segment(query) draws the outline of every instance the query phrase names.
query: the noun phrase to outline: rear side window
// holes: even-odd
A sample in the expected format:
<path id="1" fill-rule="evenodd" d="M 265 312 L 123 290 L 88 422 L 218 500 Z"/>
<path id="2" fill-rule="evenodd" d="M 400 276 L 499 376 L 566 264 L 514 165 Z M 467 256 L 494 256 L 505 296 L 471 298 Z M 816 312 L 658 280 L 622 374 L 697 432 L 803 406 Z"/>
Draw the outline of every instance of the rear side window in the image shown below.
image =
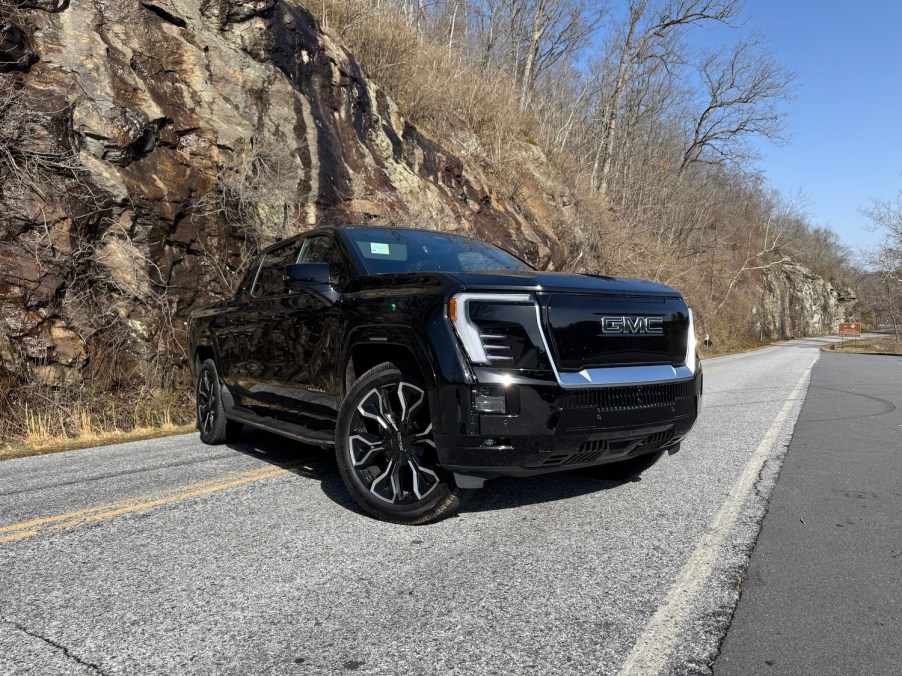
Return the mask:
<path id="1" fill-rule="evenodd" d="M 286 294 L 286 279 L 287 267 L 295 263 L 297 258 L 299 243 L 293 242 L 265 254 L 252 293 L 254 297 L 281 295 Z"/>

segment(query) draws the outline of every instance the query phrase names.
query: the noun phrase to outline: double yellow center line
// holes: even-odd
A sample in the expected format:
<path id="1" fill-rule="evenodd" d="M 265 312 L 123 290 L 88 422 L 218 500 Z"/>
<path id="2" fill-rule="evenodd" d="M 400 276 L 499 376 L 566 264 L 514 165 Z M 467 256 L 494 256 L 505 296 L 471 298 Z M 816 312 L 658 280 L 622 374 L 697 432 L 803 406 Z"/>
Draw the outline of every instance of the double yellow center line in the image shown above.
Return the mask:
<path id="1" fill-rule="evenodd" d="M 0 544 L 24 539 L 44 533 L 54 532 L 127 514 L 157 507 L 287 474 L 290 469 L 269 466 L 259 469 L 226 475 L 218 478 L 174 488 L 155 494 L 141 496 L 52 516 L 40 518 L 6 526 L 0 527 Z"/>

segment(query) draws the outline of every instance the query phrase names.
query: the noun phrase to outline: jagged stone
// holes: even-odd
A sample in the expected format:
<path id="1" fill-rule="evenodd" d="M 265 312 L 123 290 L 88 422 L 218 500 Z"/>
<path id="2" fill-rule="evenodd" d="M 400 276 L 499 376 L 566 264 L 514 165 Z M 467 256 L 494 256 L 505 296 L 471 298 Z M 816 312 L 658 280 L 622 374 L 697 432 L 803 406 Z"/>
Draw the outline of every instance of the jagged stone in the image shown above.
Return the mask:
<path id="1" fill-rule="evenodd" d="M 162 19 L 180 28 L 185 28 L 187 25 L 187 21 L 181 14 L 177 1 L 161 0 L 140 0 L 140 4 L 154 13 Z"/>
<path id="2" fill-rule="evenodd" d="M 232 23 L 238 23 L 250 20 L 255 17 L 272 8 L 275 4 L 275 0 L 240 1 L 236 0 L 232 0 L 228 5 L 228 9 L 226 17 L 227 22 Z"/>
<path id="3" fill-rule="evenodd" d="M 786 263 L 764 269 L 762 293 L 756 311 L 758 335 L 765 339 L 784 339 L 837 333 L 839 323 L 857 319 L 857 297 L 853 291 L 838 292 L 829 281 L 817 275 L 807 267 L 794 263 Z"/>
<path id="4" fill-rule="evenodd" d="M 26 70 L 36 62 L 38 58 L 32 47 L 30 35 L 20 27 L 2 22 L 0 26 L 0 71 L 7 71 Z"/>
<path id="5" fill-rule="evenodd" d="M 87 356 L 84 342 L 80 336 L 69 328 L 55 324 L 50 330 L 50 341 L 53 346 L 53 351 L 49 358 L 51 362 L 67 367 L 76 367 L 85 362 Z"/>
<path id="6" fill-rule="evenodd" d="M 52 387 L 60 387 L 77 384 L 80 380 L 80 375 L 77 370 L 59 364 L 37 365 L 31 370 L 36 381 Z"/>
<path id="7" fill-rule="evenodd" d="M 68 7 L 70 3 L 70 0 L 25 0 L 19 4 L 22 9 L 35 9 L 53 13 L 62 11 Z"/>

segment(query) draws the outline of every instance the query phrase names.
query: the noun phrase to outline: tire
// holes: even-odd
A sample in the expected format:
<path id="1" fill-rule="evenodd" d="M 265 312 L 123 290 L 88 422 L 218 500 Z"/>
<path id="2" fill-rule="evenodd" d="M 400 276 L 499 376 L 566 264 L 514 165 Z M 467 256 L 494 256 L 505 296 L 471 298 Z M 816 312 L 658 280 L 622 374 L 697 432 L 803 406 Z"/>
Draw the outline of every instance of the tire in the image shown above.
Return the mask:
<path id="1" fill-rule="evenodd" d="M 364 373 L 350 389 L 341 407 L 336 434 L 336 458 L 344 484 L 355 501 L 369 514 L 381 520 L 399 524 L 420 525 L 454 514 L 473 491 L 457 488 L 451 475 L 439 466 L 432 431 L 432 421 L 426 389 L 420 377 L 408 368 L 403 368 L 391 363 L 383 363 Z"/>
<path id="2" fill-rule="evenodd" d="M 661 450 L 640 455 L 630 459 L 617 462 L 604 464 L 587 468 L 584 473 L 595 478 L 607 480 L 624 482 L 634 479 L 650 468 L 664 455 L 665 451 Z"/>
<path id="3" fill-rule="evenodd" d="M 212 360 L 208 359 L 202 362 L 197 372 L 195 387 L 196 401 L 197 427 L 202 442 L 209 445 L 215 445 L 229 442 L 237 439 L 243 426 L 239 423 L 227 419 L 221 398 L 221 385 L 215 364 Z"/>

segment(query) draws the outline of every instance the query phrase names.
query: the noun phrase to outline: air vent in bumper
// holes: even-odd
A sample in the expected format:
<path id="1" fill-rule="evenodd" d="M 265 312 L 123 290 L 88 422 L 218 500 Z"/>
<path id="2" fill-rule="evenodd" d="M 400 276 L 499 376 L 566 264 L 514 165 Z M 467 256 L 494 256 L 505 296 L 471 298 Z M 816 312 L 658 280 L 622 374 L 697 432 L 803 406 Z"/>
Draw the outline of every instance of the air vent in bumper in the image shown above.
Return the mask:
<path id="1" fill-rule="evenodd" d="M 649 385 L 616 387 L 577 390 L 561 398 L 559 402 L 560 408 L 596 408 L 602 411 L 620 411 L 673 406 L 678 398 L 690 397 L 694 395 L 694 381 L 653 384 Z"/>

